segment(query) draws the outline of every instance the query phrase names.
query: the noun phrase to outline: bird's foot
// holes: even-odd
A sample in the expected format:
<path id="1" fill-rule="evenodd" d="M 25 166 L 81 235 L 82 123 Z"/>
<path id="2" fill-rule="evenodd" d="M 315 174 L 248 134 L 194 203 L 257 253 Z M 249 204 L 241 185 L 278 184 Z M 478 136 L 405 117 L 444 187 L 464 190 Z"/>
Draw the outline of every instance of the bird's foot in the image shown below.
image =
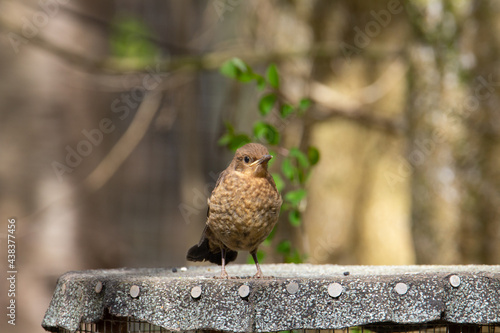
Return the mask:
<path id="1" fill-rule="evenodd" d="M 257 272 L 253 277 L 253 278 L 258 279 L 272 279 L 275 277 L 271 276 L 264 276 L 261 270 L 259 268 Z"/>
<path id="2" fill-rule="evenodd" d="M 224 269 L 221 270 L 221 275 L 219 276 L 214 276 L 215 279 L 228 279 L 230 278 L 226 270 Z"/>

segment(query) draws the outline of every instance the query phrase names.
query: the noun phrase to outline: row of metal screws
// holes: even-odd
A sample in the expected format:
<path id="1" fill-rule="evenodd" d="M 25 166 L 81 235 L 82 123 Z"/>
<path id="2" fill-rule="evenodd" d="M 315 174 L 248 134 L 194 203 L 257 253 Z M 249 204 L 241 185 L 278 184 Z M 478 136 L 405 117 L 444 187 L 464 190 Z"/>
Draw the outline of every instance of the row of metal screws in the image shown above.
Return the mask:
<path id="1" fill-rule="evenodd" d="M 328 285 L 327 291 L 330 296 L 334 298 L 338 298 L 343 292 L 343 288 L 341 284 L 335 282 Z M 394 289 L 396 293 L 403 295 L 407 293 L 409 287 L 406 283 L 400 282 L 395 285 Z M 250 292 L 250 288 L 247 284 L 243 284 L 238 288 L 238 293 L 241 298 L 245 298 L 249 296 Z M 197 299 L 201 297 L 202 291 L 202 287 L 198 285 L 199 286 L 194 286 L 191 290 L 191 298 Z M 290 294 L 295 294 L 299 289 L 298 283 L 294 282 L 290 282 L 286 287 L 287 292 Z M 451 275 L 449 278 L 449 282 L 452 287 L 456 288 L 460 285 L 461 281 L 459 276 L 455 275 Z M 136 285 L 132 285 L 130 288 L 129 293 L 131 297 L 136 298 L 140 295 L 140 287 Z M 99 293 L 103 290 L 103 285 L 101 281 L 98 281 L 95 286 L 95 292 Z M 66 290 L 66 284 L 63 284 L 62 289 L 63 295 Z"/>
<path id="2" fill-rule="evenodd" d="M 334 298 L 338 298 L 343 292 L 343 288 L 341 284 L 335 282 L 328 285 L 327 291 L 330 296 Z M 409 286 L 405 283 L 400 282 L 395 285 L 394 289 L 398 294 L 403 295 L 407 293 Z M 249 296 L 250 292 L 250 286 L 243 284 L 245 285 L 241 285 L 238 291 L 240 297 L 245 298 Z M 287 292 L 290 294 L 295 294 L 299 289 L 298 283 L 294 282 L 290 282 L 286 287 Z M 455 275 L 450 275 L 449 281 L 452 287 L 456 288 L 460 285 L 461 281 L 459 276 Z M 197 299 L 201 296 L 202 292 L 202 286 L 196 286 L 191 289 L 191 294 L 192 298 Z"/>

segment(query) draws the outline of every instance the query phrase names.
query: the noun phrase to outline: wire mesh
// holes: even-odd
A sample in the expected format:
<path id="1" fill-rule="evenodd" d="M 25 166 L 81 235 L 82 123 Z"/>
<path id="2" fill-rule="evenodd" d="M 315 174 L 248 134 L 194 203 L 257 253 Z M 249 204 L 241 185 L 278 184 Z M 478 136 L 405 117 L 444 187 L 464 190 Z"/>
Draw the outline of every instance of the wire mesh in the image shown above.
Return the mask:
<path id="1" fill-rule="evenodd" d="M 269 332 L 272 333 L 373 333 L 385 333 L 389 332 L 394 333 L 500 333 L 500 324 L 496 325 L 451 324 L 447 323 L 425 323 L 417 325 L 400 325 L 394 324 L 382 323 L 380 324 L 374 324 L 364 327 L 353 327 L 335 330 L 326 330 L 320 329 L 312 330 L 308 329 L 277 332 Z M 79 328 L 74 332 L 77 333 L 174 333 L 170 331 L 158 326 L 153 325 L 146 322 L 129 318 L 111 317 L 96 323 L 81 323 Z M 195 331 L 183 331 L 175 333 L 201 333 L 208 331 L 197 330 Z M 60 329 L 58 333 L 73 333 L 65 329 Z"/>

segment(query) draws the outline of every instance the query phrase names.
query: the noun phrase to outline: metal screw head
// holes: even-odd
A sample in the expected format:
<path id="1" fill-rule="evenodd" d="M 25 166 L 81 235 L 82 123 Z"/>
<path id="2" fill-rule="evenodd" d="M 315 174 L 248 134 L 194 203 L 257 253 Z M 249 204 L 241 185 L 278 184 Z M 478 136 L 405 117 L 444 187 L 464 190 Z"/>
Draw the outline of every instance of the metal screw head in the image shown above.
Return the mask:
<path id="1" fill-rule="evenodd" d="M 455 275 L 451 275 L 449 279 L 449 281 L 452 286 L 452 287 L 456 288 L 460 285 L 461 281 L 459 276 Z"/>
<path id="2" fill-rule="evenodd" d="M 398 294 L 403 295 L 407 293 L 408 289 L 408 285 L 400 282 L 401 283 L 397 283 L 394 289 Z"/>
<path id="3" fill-rule="evenodd" d="M 342 294 L 343 290 L 343 288 L 341 284 L 337 283 L 332 283 L 328 285 L 328 294 L 332 297 L 336 298 L 340 296 Z"/>
<path id="4" fill-rule="evenodd" d="M 95 291 L 96 293 L 100 293 L 102 291 L 103 285 L 101 281 L 98 281 L 95 286 Z"/>
<path id="5" fill-rule="evenodd" d="M 202 292 L 202 290 L 201 286 L 196 286 L 191 289 L 191 294 L 192 298 L 196 299 L 200 297 Z"/>
<path id="6" fill-rule="evenodd" d="M 249 297 L 250 289 L 248 285 L 241 285 L 239 288 L 238 292 L 240 297 L 243 298 Z"/>
<path id="7" fill-rule="evenodd" d="M 298 289 L 299 289 L 299 285 L 295 282 L 290 282 L 286 287 L 288 293 L 293 294 L 297 293 Z"/>
<path id="8" fill-rule="evenodd" d="M 129 293 L 131 297 L 136 298 L 139 296 L 140 290 L 139 286 L 135 285 L 132 285 L 130 288 L 130 289 Z"/>

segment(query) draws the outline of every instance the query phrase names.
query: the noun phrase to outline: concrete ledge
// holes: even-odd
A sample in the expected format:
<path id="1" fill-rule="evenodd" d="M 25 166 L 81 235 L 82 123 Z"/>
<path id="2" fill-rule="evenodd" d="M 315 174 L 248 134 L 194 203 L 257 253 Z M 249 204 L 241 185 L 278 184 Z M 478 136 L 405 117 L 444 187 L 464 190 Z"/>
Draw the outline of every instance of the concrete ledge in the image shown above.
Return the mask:
<path id="1" fill-rule="evenodd" d="M 215 279 L 220 273 L 220 266 L 202 266 L 185 268 L 93 270 L 67 273 L 60 277 L 42 325 L 46 330 L 57 331 L 60 327 L 74 332 L 81 322 L 99 322 L 108 313 L 114 316 L 132 317 L 171 330 L 221 330 L 239 332 L 266 332 L 296 329 L 335 329 L 388 322 L 406 325 L 436 322 L 479 324 L 500 324 L 500 266 L 350 266 L 294 264 L 262 265 L 263 273 L 274 277 L 262 280 L 248 278 L 255 273 L 254 265 L 230 265 L 227 270 L 230 276 L 241 278 L 227 280 Z"/>

